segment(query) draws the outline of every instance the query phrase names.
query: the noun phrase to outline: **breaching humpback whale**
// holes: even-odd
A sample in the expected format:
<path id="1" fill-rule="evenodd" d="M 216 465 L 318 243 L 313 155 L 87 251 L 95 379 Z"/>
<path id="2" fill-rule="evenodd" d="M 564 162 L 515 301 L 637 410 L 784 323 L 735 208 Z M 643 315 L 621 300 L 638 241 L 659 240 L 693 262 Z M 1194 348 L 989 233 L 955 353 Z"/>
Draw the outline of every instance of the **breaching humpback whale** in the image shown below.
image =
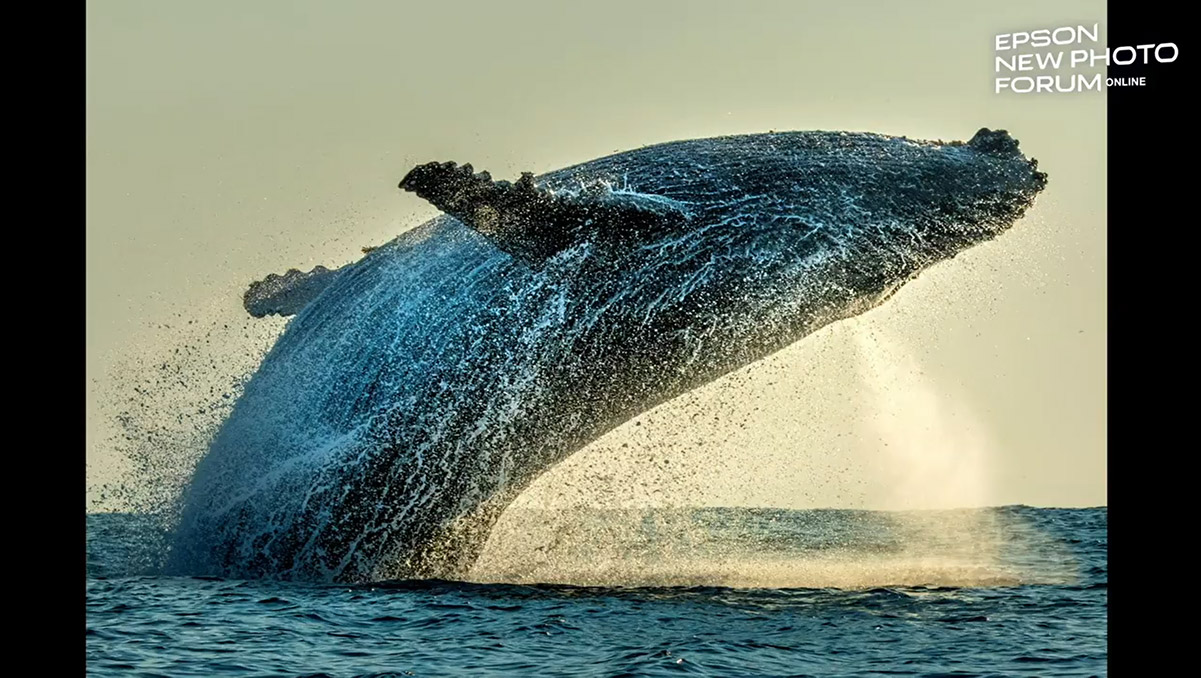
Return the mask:
<path id="1" fill-rule="evenodd" d="M 199 463 L 187 492 L 168 566 L 175 573 L 353 582 L 402 577 L 454 577 L 470 566 L 500 510 L 539 474 L 622 421 L 774 352 L 827 324 L 876 306 L 926 267 L 999 235 L 1023 215 L 1047 181 L 1006 132 L 982 129 L 968 142 L 929 142 L 865 133 L 823 132 L 768 133 L 671 142 L 625 152 L 510 183 L 453 163 L 417 165 L 399 184 L 445 212 L 343 268 L 274 276 L 248 290 L 245 303 L 252 315 L 296 313 L 243 391 Z"/>

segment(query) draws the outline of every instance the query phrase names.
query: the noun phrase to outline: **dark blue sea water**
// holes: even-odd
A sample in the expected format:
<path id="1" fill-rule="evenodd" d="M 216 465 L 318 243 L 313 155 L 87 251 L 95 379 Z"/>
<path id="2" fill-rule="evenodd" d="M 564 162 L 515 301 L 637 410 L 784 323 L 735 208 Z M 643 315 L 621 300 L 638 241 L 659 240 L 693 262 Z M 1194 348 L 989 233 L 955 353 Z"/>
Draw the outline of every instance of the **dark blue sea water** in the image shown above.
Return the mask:
<path id="1" fill-rule="evenodd" d="M 1099 676 L 1107 674 L 1107 510 L 1008 507 L 973 511 L 902 514 L 876 512 L 713 509 L 644 512 L 633 520 L 617 511 L 568 518 L 590 526 L 580 539 L 564 538 L 561 515 L 553 534 L 512 545 L 503 540 L 515 531 L 497 531 L 472 579 L 494 582 L 402 581 L 358 586 L 168 577 L 155 574 L 168 538 L 148 518 L 122 514 L 88 515 L 87 636 L 88 673 L 97 676 L 678 676 Z"/>

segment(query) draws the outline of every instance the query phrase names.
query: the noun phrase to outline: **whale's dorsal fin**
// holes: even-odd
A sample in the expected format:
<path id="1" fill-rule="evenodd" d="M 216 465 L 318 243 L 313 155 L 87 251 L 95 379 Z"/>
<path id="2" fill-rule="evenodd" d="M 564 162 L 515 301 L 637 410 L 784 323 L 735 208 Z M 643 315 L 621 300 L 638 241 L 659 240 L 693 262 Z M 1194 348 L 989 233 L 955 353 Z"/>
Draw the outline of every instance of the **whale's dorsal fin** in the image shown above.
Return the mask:
<path id="1" fill-rule="evenodd" d="M 517 182 L 493 181 L 488 172 L 473 173 L 472 165 L 432 162 L 414 167 L 399 184 L 399 188 L 414 193 L 488 238 L 500 249 L 538 269 L 555 254 L 579 242 L 589 240 L 601 245 L 611 246 L 646 241 L 650 235 L 679 227 L 688 220 L 685 213 L 672 207 L 642 204 L 599 190 L 583 192 L 577 195 L 556 194 L 536 186 L 532 173 L 523 173 Z"/>
<path id="2" fill-rule="evenodd" d="M 317 266 L 309 272 L 303 272 L 292 268 L 282 276 L 273 274 L 260 281 L 252 283 L 244 294 L 243 303 L 245 310 L 253 317 L 260 318 L 274 314 L 282 316 L 295 315 L 332 282 L 341 269 L 328 269 L 322 266 Z"/>

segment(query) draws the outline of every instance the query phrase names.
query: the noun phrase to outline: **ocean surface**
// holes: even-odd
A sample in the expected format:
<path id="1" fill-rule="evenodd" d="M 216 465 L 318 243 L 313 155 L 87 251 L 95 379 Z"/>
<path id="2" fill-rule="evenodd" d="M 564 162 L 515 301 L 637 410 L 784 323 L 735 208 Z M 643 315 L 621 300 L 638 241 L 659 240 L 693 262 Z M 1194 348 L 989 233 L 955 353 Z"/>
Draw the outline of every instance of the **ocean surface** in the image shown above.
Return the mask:
<path id="1" fill-rule="evenodd" d="M 87 671 L 94 676 L 1107 676 L 1107 510 L 1016 507 L 930 512 L 808 511 L 757 509 L 650 509 L 635 511 L 536 511 L 502 520 L 468 581 L 397 581 L 348 585 L 159 576 L 169 536 L 152 518 L 127 514 L 92 514 L 87 517 Z"/>

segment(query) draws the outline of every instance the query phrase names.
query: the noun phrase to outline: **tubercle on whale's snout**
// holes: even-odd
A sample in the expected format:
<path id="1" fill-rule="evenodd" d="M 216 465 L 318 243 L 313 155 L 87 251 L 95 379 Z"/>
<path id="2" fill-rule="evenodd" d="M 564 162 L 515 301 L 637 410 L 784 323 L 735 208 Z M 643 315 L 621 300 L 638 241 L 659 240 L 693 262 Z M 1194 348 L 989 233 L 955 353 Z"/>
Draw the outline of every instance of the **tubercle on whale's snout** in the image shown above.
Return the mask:
<path id="1" fill-rule="evenodd" d="M 1035 183 L 1035 190 L 1040 193 L 1046 186 L 1049 180 L 1047 173 L 1038 171 L 1037 166 L 1038 168 L 1037 160 L 1032 158 L 1030 164 L 1032 171 L 1032 176 Z"/>
<path id="2" fill-rule="evenodd" d="M 992 153 L 1002 155 L 1018 155 L 1019 151 L 1019 142 L 1004 129 L 992 130 L 986 128 L 981 128 L 966 144 L 979 152 Z"/>
<path id="3" fill-rule="evenodd" d="M 1030 158 L 1025 161 L 1030 173 L 1030 181 L 1031 185 L 1029 190 L 1032 195 L 1036 195 L 1044 190 L 1049 180 L 1048 174 L 1038 169 L 1039 164 L 1037 158 Z"/>
<path id="4" fill-rule="evenodd" d="M 977 152 L 1004 157 L 1023 158 L 1020 148 L 1020 142 L 1006 130 L 1002 129 L 992 130 L 985 127 L 978 130 L 972 138 L 964 144 Z M 1038 160 L 1032 157 L 1025 161 L 1030 168 L 1034 192 L 1041 192 L 1045 187 L 1048 181 L 1048 174 L 1038 170 Z"/>

